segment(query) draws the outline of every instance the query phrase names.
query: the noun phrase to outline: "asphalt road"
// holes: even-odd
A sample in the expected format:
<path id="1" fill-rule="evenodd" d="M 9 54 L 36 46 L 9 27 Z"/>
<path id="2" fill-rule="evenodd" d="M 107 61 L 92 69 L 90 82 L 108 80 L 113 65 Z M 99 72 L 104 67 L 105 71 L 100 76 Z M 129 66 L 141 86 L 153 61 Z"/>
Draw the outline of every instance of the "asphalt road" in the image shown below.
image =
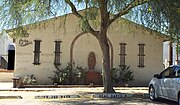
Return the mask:
<path id="1" fill-rule="evenodd" d="M 150 100 L 147 98 L 143 97 L 139 97 L 135 98 L 131 97 L 132 98 L 101 98 L 103 99 L 97 98 L 76 98 L 54 99 L 0 99 L 0 105 L 175 105 L 178 103 L 171 101 L 165 100 L 161 100 L 157 102 L 154 102 Z"/>

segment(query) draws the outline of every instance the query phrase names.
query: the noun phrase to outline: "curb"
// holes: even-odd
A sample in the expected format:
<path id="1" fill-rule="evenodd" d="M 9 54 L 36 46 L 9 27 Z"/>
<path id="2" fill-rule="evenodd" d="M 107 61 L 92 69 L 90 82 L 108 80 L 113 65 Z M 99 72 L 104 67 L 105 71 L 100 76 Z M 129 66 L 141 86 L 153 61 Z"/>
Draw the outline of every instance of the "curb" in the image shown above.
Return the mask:
<path id="1" fill-rule="evenodd" d="M 106 93 L 101 93 L 103 94 L 92 94 L 92 97 L 95 98 L 123 98 L 132 97 L 133 95 L 132 94 L 120 93 L 108 93 L 110 94 Z"/>
<path id="2" fill-rule="evenodd" d="M 37 99 L 64 99 L 79 98 L 127 98 L 134 97 L 138 98 L 136 97 L 142 97 L 147 98 L 150 96 L 147 94 L 137 94 L 121 93 L 100 93 L 96 94 L 92 94 L 78 95 L 80 94 L 76 95 L 35 95 L 34 98 Z M 23 97 L 21 96 L 0 96 L 0 99 L 23 99 Z"/>
<path id="3" fill-rule="evenodd" d="M 37 92 L 42 91 L 58 91 L 58 89 L 63 89 L 61 88 L 11 88 L 7 89 L 0 89 L 0 91 L 32 91 L 33 93 L 33 91 Z M 115 90 L 149 90 L 146 88 L 133 88 L 129 87 L 131 88 L 115 88 Z M 69 88 L 72 89 L 74 88 Z M 66 89 L 65 87 L 64 89 Z M 87 88 L 88 88 L 88 87 L 87 86 Z M 68 88 L 67 87 L 67 89 L 68 89 Z"/>
<path id="4" fill-rule="evenodd" d="M 34 97 L 36 98 L 34 99 L 56 99 L 69 98 L 80 98 L 80 96 L 78 95 L 39 95 Z"/>
<path id="5" fill-rule="evenodd" d="M 23 97 L 21 96 L 0 96 L 0 99 L 23 99 Z"/>

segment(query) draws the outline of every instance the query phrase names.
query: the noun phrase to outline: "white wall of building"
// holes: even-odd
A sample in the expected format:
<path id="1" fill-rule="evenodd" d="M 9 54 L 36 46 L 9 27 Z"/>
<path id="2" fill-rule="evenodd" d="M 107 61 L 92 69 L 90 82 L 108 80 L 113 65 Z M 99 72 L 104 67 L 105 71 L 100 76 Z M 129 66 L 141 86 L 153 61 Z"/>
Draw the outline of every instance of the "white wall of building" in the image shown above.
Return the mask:
<path id="1" fill-rule="evenodd" d="M 70 60 L 70 50 L 71 44 L 74 39 L 77 35 L 81 33 L 78 22 L 80 21 L 76 17 L 71 14 L 66 17 L 66 28 L 62 27 L 63 21 L 64 23 L 64 18 L 62 17 L 50 20 L 51 21 L 42 22 L 40 26 L 28 26 L 27 32 L 29 33 L 29 37 L 23 38 L 33 43 L 26 46 L 19 46 L 20 38 L 16 40 L 16 57 L 15 76 L 19 76 L 23 78 L 25 75 L 29 75 L 34 74 L 36 78 L 38 83 L 43 84 L 50 84 L 51 80 L 48 77 L 52 76 L 54 70 L 56 70 L 53 64 L 54 62 L 54 40 L 62 40 L 61 52 L 62 50 L 61 59 L 62 65 L 65 66 Z M 131 66 L 130 67 L 134 72 L 135 81 L 132 82 L 132 85 L 147 85 L 150 80 L 155 73 L 159 73 L 163 68 L 163 38 L 150 31 L 132 23 L 127 22 L 127 20 L 121 19 L 118 21 L 121 23 L 115 22 L 112 26 L 108 31 L 108 36 L 113 45 L 114 53 L 114 61 L 113 59 L 114 65 L 112 66 L 116 67 L 120 64 L 119 57 L 119 43 L 123 42 L 127 44 L 126 49 L 127 56 L 126 57 L 126 64 Z M 87 63 L 88 55 L 90 51 L 94 51 L 96 56 L 96 62 L 95 71 L 101 72 L 102 66 L 101 64 L 102 60 L 102 54 L 99 45 L 98 41 L 91 35 L 87 34 L 82 36 L 75 42 L 74 47 L 73 60 L 76 64 L 85 68 L 88 68 Z M 33 51 L 34 51 L 34 39 L 38 39 L 42 40 L 41 44 L 40 65 L 34 65 L 33 63 L 34 55 Z M 145 44 L 145 68 L 138 68 L 138 53 L 139 49 L 137 45 L 141 43 Z"/>
<path id="2" fill-rule="evenodd" d="M 169 55 L 170 57 L 169 52 L 169 43 L 171 42 L 168 41 L 166 42 L 164 42 L 163 45 L 163 62 L 165 66 L 165 68 L 169 66 Z M 173 46 L 173 56 L 172 54 L 173 58 L 172 56 L 173 60 L 173 65 L 177 65 L 177 56 L 176 52 L 177 54 L 176 49 L 176 43 L 173 43 L 172 48 Z M 179 59 L 180 61 L 180 57 L 179 55 Z"/>
<path id="3" fill-rule="evenodd" d="M 13 42 L 12 38 L 10 38 L 8 34 L 3 30 L 1 34 L 0 32 L 0 58 L 1 60 L 1 55 L 7 62 L 8 60 L 8 46 L 9 44 L 13 44 Z"/>

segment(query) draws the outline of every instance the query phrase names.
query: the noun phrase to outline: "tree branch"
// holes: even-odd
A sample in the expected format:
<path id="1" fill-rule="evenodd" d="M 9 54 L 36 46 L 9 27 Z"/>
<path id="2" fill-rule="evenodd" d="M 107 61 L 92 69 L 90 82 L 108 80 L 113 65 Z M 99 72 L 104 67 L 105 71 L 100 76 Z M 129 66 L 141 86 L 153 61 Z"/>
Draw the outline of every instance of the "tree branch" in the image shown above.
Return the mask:
<path id="1" fill-rule="evenodd" d="M 81 19 L 86 20 L 84 21 L 88 28 L 87 31 L 88 29 L 87 33 L 88 32 L 95 36 L 97 35 L 97 33 L 90 25 L 87 19 L 84 18 L 86 17 L 84 17 L 80 14 L 78 12 L 74 4 L 69 0 L 65 0 L 65 1 L 71 8 L 73 14 L 77 17 Z"/>
<path id="2" fill-rule="evenodd" d="M 65 0 L 66 3 L 70 6 L 73 13 L 73 14 L 79 18 L 83 18 L 83 16 L 82 16 L 78 13 L 76 8 L 74 4 L 69 0 Z"/>
<path id="3" fill-rule="evenodd" d="M 149 2 L 152 0 L 133 0 L 133 1 L 123 8 L 122 11 L 121 11 L 117 14 L 112 17 L 114 18 L 111 18 L 108 24 L 108 25 L 112 24 L 115 20 L 122 16 L 126 14 L 133 8 L 139 5 L 141 5 Z"/>

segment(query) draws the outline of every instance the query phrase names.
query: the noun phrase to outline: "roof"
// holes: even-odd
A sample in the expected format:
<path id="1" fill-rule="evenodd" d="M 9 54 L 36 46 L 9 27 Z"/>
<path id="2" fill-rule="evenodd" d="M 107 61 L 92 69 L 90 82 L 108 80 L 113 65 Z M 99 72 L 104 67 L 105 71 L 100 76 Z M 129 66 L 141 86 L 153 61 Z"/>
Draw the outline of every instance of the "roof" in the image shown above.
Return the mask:
<path id="1" fill-rule="evenodd" d="M 138 28 L 142 28 L 144 30 L 148 31 L 152 33 L 154 33 L 159 37 L 163 38 L 163 41 L 168 41 L 173 39 L 169 36 L 165 34 L 159 32 L 155 30 L 153 30 L 149 28 L 142 25 L 136 23 L 125 18 L 121 17 L 122 18 L 118 18 L 124 20 L 130 23 L 131 24 L 132 24 L 138 27 Z M 62 18 L 63 17 L 65 17 L 69 15 L 73 15 L 73 13 L 69 13 L 61 16 L 59 16 L 52 18 L 51 18 L 41 21 L 30 24 L 28 24 L 24 26 L 21 27 L 29 27 L 31 25 L 37 24 L 41 24 L 47 21 L 50 21 Z M 19 29 L 17 28 L 12 29 L 6 30 L 7 33 L 14 31 L 15 29 Z M 83 12 L 85 10 L 80 10 L 80 12 Z"/>

